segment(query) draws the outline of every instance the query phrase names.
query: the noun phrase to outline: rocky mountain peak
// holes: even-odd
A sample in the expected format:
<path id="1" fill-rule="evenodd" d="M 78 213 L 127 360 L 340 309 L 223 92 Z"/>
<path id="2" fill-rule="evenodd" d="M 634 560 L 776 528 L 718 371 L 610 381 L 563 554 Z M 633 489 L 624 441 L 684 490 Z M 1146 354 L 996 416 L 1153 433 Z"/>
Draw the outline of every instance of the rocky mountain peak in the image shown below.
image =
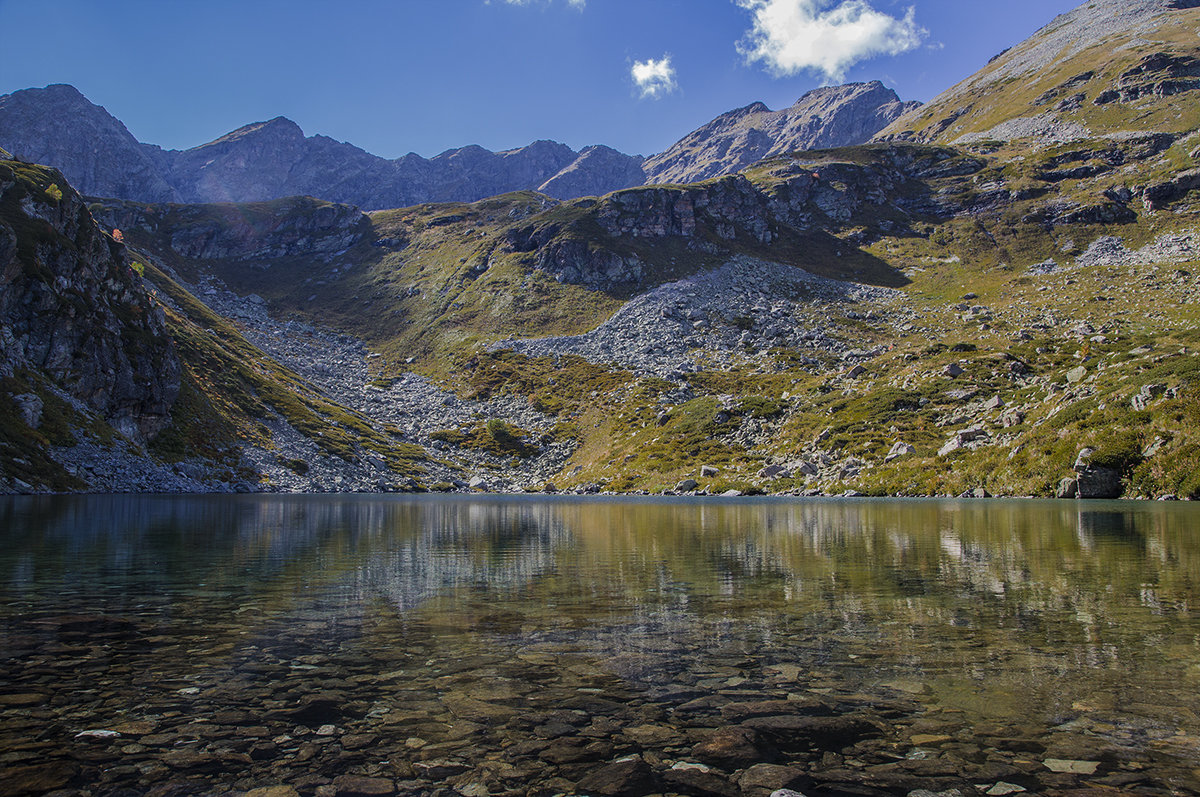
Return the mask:
<path id="1" fill-rule="evenodd" d="M 304 156 L 307 140 L 297 124 L 283 117 L 277 117 L 271 120 L 243 126 L 213 141 L 183 152 L 167 153 L 167 179 L 188 202 L 263 201 L 302 192 L 291 190 L 288 183 L 293 167 Z"/>
<path id="2" fill-rule="evenodd" d="M 615 190 L 642 185 L 646 179 L 641 166 L 643 159 L 636 156 L 628 156 L 604 145 L 593 145 L 583 149 L 576 160 L 538 187 L 539 191 L 555 198 L 566 199 L 582 196 L 599 196 Z"/>
<path id="3" fill-rule="evenodd" d="M 710 125 L 717 124 L 718 122 L 735 120 L 763 113 L 771 113 L 770 108 L 764 103 L 760 101 L 756 101 L 744 107 L 732 110 L 717 117 Z"/>
<path id="4" fill-rule="evenodd" d="M 39 91 L 42 97 L 63 102 L 75 103 L 81 106 L 90 104 L 86 97 L 73 85 L 60 83 L 56 84 L 50 84 Z M 36 96 L 37 90 L 28 90 L 28 92 L 20 92 L 29 96 Z"/>
<path id="5" fill-rule="evenodd" d="M 65 84 L 53 84 L 44 88 L 22 90 L 0 97 L 0 145 L 13 154 L 31 162 L 50 164 L 58 168 L 82 194 L 101 196 L 120 196 L 147 201 L 177 201 L 180 197 L 163 178 L 155 163 L 124 125 L 103 108 L 90 102 L 75 87 Z"/>
<path id="6" fill-rule="evenodd" d="M 569 157 L 573 160 L 577 154 L 569 147 L 564 144 L 552 140 L 540 139 L 524 147 L 499 153 L 505 155 L 519 153 L 536 156 L 547 155 L 556 155 L 562 157 Z"/>
<path id="7" fill-rule="evenodd" d="M 251 123 L 228 133 L 201 147 L 207 147 L 255 138 L 262 138 L 280 141 L 296 142 L 305 140 L 304 132 L 297 123 L 283 116 L 279 116 L 267 121 Z"/>
<path id="8" fill-rule="evenodd" d="M 668 150 L 647 160 L 645 168 L 649 183 L 686 183 L 735 173 L 764 158 L 794 151 L 851 145 L 865 142 L 891 122 L 919 104 L 901 102 L 897 95 L 877 80 L 815 89 L 805 94 L 791 107 L 775 112 L 760 101 L 723 114 L 682 139 Z"/>
<path id="9" fill-rule="evenodd" d="M 805 92 L 793 105 L 797 106 L 819 100 L 841 99 L 847 97 L 868 94 L 882 93 L 888 95 L 888 99 L 895 101 L 899 99 L 893 90 L 889 89 L 879 80 L 856 82 L 832 86 L 823 86 Z"/>

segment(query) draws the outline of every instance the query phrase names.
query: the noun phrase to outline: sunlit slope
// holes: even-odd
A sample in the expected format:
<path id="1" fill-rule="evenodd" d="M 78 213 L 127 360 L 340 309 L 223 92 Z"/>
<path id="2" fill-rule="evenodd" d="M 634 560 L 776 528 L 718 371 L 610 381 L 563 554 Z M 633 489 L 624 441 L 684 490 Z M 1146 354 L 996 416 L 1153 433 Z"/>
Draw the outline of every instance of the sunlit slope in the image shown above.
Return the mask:
<path id="1" fill-rule="evenodd" d="M 1195 32 L 1200 23 L 1200 11 L 1191 0 L 1092 0 L 1060 16 L 1029 39 L 995 57 L 977 73 L 947 90 L 923 107 L 900 118 L 877 135 L 877 139 L 948 143 L 1022 139 L 1058 141 L 1147 132 L 1189 134 L 1200 126 L 1200 106 L 1196 101 L 1200 87 L 1200 43 Z"/>

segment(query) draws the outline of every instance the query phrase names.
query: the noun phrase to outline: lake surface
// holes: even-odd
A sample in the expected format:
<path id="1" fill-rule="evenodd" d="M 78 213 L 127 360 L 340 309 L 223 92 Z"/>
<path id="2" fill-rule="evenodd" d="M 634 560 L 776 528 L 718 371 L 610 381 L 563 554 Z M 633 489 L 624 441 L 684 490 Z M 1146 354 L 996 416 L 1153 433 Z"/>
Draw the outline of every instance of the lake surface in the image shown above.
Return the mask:
<path id="1" fill-rule="evenodd" d="M 878 795 L 956 789 L 962 794 L 1200 793 L 1200 512 L 1192 505 L 1068 502 L 476 499 L 369 497 L 114 497 L 17 498 L 0 500 L 0 794 L 222 794 L 276 786 L 253 796 L 384 794 L 624 794 L 767 795 L 785 785 L 809 795 Z"/>

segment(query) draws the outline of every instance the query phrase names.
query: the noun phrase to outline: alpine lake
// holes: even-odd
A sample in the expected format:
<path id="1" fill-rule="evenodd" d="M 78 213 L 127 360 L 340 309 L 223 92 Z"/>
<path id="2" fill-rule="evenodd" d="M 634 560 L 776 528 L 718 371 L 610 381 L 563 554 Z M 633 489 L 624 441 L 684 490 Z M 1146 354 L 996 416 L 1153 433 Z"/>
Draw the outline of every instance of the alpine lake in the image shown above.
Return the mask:
<path id="1" fill-rule="evenodd" d="M 558 795 L 768 795 L 785 788 L 806 795 L 1200 795 L 1200 508 L 1190 504 L 1041 501 L 479 498 L 325 496 L 56 496 L 0 499 L 0 793 L 74 795 Z"/>

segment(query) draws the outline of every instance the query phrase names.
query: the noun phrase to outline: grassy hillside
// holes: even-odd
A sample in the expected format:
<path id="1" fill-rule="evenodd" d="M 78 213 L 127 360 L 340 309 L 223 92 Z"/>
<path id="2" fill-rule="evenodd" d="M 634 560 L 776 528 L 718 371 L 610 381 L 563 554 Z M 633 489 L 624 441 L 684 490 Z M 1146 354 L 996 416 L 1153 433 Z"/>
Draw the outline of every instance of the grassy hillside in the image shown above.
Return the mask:
<path id="1" fill-rule="evenodd" d="M 1159 203 L 1146 199 L 1146 186 L 1173 179 L 1185 154 L 1178 142 L 1153 135 L 1053 146 L 1034 152 L 1015 144 L 988 142 L 961 149 L 885 144 L 788 156 L 750 168 L 738 181 L 620 192 L 605 198 L 560 204 L 534 194 L 512 195 L 470 205 L 431 205 L 370 215 L 371 234 L 337 258 L 187 260 L 146 236 L 189 280 L 214 275 L 240 293 L 262 295 L 278 317 L 303 317 L 361 337 L 384 356 L 381 377 L 411 368 L 445 382 L 465 398 L 513 394 L 557 420 L 555 438 L 576 440 L 575 454 L 553 481 L 560 487 L 656 492 L 692 477 L 706 490 L 862 492 L 872 494 L 955 494 L 979 487 L 1000 495 L 1052 495 L 1084 447 L 1121 472 L 1129 495 L 1200 495 L 1194 259 L 1185 246 L 1132 251 L 1195 230 L 1194 200 L 1187 189 Z M 830 276 L 889 285 L 901 292 L 866 306 L 826 308 L 825 331 L 848 346 L 876 351 L 850 363 L 834 352 L 773 348 L 765 356 L 711 360 L 673 381 L 634 372 L 627 364 L 484 351 L 491 340 L 583 333 L 604 321 L 628 298 L 738 255 L 751 255 Z M 638 283 L 598 289 L 558 280 L 537 258 L 563 240 L 637 259 L 647 267 Z M 613 225 L 641 223 L 658 208 L 696 200 L 735 196 L 742 214 L 722 236 L 702 214 L 688 234 L 612 234 Z M 1115 260 L 1091 257 L 1095 241 L 1120 242 Z M 938 453 L 959 431 L 981 429 L 957 451 Z M 744 232 L 754 225 L 770 231 L 769 243 Z M 884 462 L 898 441 L 914 451 Z M 1149 406 L 1134 410 L 1133 398 L 1148 388 Z M 700 478 L 701 464 L 717 469 L 717 475 Z M 759 473 L 774 463 L 787 475 Z"/>

